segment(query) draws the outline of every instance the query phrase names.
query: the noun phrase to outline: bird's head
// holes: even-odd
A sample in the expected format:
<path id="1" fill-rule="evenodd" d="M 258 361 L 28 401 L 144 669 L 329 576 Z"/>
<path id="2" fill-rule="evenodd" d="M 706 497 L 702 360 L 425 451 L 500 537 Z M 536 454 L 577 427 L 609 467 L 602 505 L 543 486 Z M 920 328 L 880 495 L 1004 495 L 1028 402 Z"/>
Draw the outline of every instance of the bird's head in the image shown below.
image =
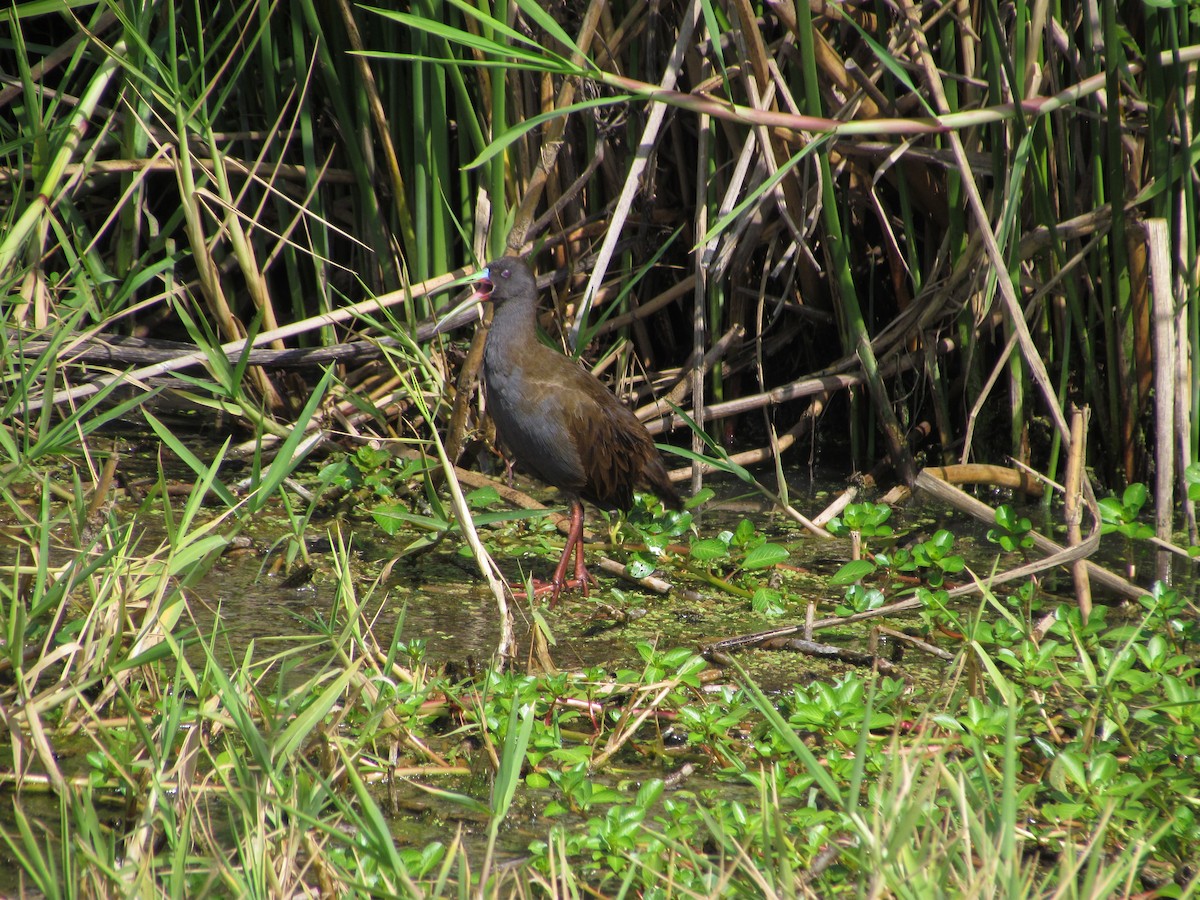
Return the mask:
<path id="1" fill-rule="evenodd" d="M 468 280 L 475 282 L 475 289 L 469 296 L 442 316 L 435 326 L 435 334 L 467 322 L 464 311 L 485 301 L 490 301 L 498 307 L 508 300 L 523 297 L 536 299 L 537 291 L 536 280 L 525 259 L 509 256 L 492 261 Z M 477 308 L 474 315 L 480 315 Z"/>
<path id="2" fill-rule="evenodd" d="M 514 298 L 536 296 L 536 281 L 532 272 L 523 258 L 510 256 L 501 258 L 488 263 L 483 270 L 481 280 L 476 290 L 476 296 L 482 300 L 489 300 L 497 305 Z"/>

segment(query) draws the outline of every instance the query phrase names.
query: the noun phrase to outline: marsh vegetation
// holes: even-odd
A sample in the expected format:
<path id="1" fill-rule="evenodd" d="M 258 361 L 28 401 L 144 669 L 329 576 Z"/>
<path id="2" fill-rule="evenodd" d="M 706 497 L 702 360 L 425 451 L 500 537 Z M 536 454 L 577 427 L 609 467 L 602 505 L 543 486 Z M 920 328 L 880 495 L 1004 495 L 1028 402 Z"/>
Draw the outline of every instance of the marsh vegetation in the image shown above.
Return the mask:
<path id="1" fill-rule="evenodd" d="M 1195 3 L 573 2 L 418 0 L 388 10 L 313 0 L 119 4 L 38 0 L 0 11 L 0 288 L 2 292 L 0 630 L 0 891 L 54 896 L 939 896 L 1193 896 L 1200 881 L 1195 500 L 1200 499 L 1200 312 L 1196 217 L 1199 25 Z M 689 502 L 675 512 L 644 496 L 626 517 L 590 516 L 600 584 L 549 611 L 510 585 L 548 570 L 562 545 L 554 496 L 506 473 L 477 390 L 483 328 L 435 327 L 482 260 L 524 253 L 542 275 L 544 339 L 598 372 L 656 435 Z"/>

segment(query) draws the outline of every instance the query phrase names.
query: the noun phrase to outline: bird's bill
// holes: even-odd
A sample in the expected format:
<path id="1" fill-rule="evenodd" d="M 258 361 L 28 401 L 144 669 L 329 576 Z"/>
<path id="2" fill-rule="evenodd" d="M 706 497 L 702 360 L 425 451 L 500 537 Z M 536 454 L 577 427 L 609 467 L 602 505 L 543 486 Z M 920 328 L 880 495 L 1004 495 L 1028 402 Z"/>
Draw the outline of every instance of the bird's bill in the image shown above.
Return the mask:
<path id="1" fill-rule="evenodd" d="M 466 310 L 479 304 L 489 298 L 493 286 L 488 277 L 488 272 L 486 267 L 468 280 L 477 282 L 475 290 L 438 320 L 435 326 L 435 334 L 452 329 L 465 323 L 468 319 L 462 315 Z"/>

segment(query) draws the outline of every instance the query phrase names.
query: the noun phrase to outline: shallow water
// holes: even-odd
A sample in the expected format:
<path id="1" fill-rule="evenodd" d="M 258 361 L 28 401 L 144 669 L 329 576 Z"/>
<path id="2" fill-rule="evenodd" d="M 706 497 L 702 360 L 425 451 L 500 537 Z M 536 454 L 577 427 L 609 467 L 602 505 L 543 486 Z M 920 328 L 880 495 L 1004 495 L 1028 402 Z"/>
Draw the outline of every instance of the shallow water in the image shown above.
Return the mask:
<path id="1" fill-rule="evenodd" d="M 697 645 L 714 639 L 764 630 L 803 621 L 810 599 L 817 604 L 816 617 L 833 615 L 844 589 L 828 586 L 828 579 L 850 556 L 848 539 L 820 540 L 746 495 L 742 484 L 724 485 L 724 496 L 707 504 L 697 530 L 708 538 L 748 517 L 770 541 L 786 545 L 791 552 L 787 570 L 757 573 L 783 593 L 784 613 L 773 617 L 753 611 L 747 599 L 726 592 L 668 564 L 659 573 L 677 586 L 667 597 L 646 592 L 633 583 L 601 571 L 594 560 L 599 551 L 622 562 L 629 557 L 621 548 L 589 543 L 586 554 L 598 582 L 586 600 L 578 591 L 568 591 L 552 611 L 541 598 L 533 605 L 520 597 L 513 603 L 518 649 L 526 647 L 534 613 L 542 616 L 555 640 L 551 656 L 560 669 L 641 665 L 635 645 L 646 640 L 662 648 Z M 386 649 L 397 630 L 401 641 L 424 641 L 426 663 L 468 670 L 488 664 L 499 642 L 498 610 L 472 559 L 460 553 L 461 538 L 453 534 L 425 554 L 403 560 L 377 585 L 380 574 L 412 538 L 412 534 L 385 535 L 365 516 L 360 521 L 330 523 L 338 529 L 354 528 L 349 538 L 354 583 L 377 641 Z M 250 642 L 271 641 L 285 635 L 312 634 L 311 620 L 328 618 L 338 594 L 331 553 L 311 550 L 312 579 L 296 588 L 282 576 L 263 573 L 265 556 L 253 552 L 224 557 L 196 587 L 195 596 L 205 599 L 196 616 L 202 632 L 219 626 L 236 660 Z M 958 537 L 955 547 L 977 571 L 989 572 L 995 558 L 994 548 L 982 538 L 984 529 L 968 518 L 914 504 L 892 511 L 893 538 L 868 542 L 870 553 L 929 536 L 940 527 L 949 527 Z M 496 530 L 481 529 L 505 578 L 515 584 L 528 572 L 546 578 L 556 563 L 563 536 L 539 537 L 539 520 L 508 527 L 503 539 Z M 770 652 L 772 681 L 812 678 L 813 660 L 795 654 Z M 804 492 L 793 491 L 793 505 L 815 515 L 843 486 L 831 479 Z M 869 626 L 859 625 L 822 637 L 864 650 Z M 310 540 L 330 533 L 316 522 L 309 529 Z M 598 516 L 589 511 L 589 524 L 602 534 Z M 513 530 L 527 539 L 509 538 Z"/>

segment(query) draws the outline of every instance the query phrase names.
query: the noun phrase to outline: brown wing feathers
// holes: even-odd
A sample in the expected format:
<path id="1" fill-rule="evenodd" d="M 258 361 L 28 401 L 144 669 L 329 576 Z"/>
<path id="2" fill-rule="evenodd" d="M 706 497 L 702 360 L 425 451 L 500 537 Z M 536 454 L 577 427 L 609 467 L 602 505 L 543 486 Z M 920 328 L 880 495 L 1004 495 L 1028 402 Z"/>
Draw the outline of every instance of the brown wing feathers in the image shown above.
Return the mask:
<path id="1" fill-rule="evenodd" d="M 576 445 L 588 474 L 588 484 L 582 492 L 585 498 L 602 507 L 628 509 L 632 502 L 634 487 L 654 492 L 671 508 L 680 508 L 681 500 L 669 480 L 666 469 L 650 436 L 631 411 L 624 407 L 604 388 L 604 393 L 604 401 L 593 407 L 589 416 L 577 415 L 572 432 L 580 438 Z"/>

